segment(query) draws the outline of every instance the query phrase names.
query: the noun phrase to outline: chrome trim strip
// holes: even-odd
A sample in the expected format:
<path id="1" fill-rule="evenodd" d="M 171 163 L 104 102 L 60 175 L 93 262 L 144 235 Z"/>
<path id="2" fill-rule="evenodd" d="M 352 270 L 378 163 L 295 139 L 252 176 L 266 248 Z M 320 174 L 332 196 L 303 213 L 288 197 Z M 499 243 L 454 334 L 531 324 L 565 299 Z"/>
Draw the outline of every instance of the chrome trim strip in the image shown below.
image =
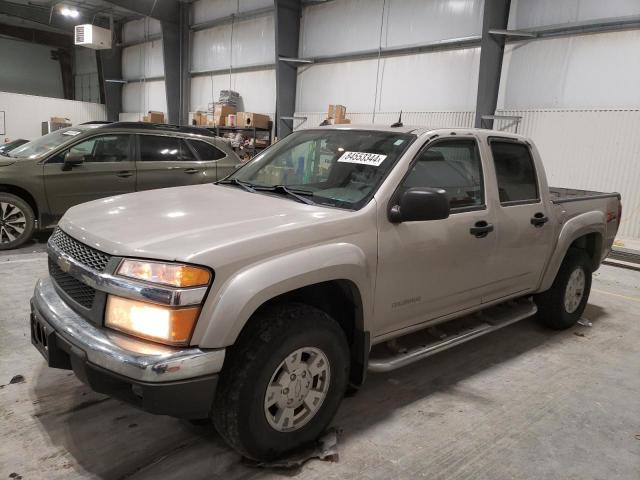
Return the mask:
<path id="1" fill-rule="evenodd" d="M 59 249 L 53 244 L 49 242 L 48 247 L 50 256 L 64 272 L 68 273 L 77 278 L 92 288 L 111 294 L 136 300 L 171 306 L 184 306 L 199 305 L 203 302 L 208 287 L 182 288 L 165 287 L 151 284 L 96 271 L 86 266 Z"/>
<path id="2" fill-rule="evenodd" d="M 195 347 L 174 348 L 144 341 L 107 329 L 94 326 L 85 320 L 65 303 L 56 291 L 50 278 L 38 280 L 34 291 L 33 304 L 36 317 L 46 322 L 59 335 L 76 347 L 85 352 L 90 363 L 135 380 L 149 382 L 165 382 L 197 377 L 217 373 L 221 371 L 225 356 L 225 349 L 205 350 Z"/>

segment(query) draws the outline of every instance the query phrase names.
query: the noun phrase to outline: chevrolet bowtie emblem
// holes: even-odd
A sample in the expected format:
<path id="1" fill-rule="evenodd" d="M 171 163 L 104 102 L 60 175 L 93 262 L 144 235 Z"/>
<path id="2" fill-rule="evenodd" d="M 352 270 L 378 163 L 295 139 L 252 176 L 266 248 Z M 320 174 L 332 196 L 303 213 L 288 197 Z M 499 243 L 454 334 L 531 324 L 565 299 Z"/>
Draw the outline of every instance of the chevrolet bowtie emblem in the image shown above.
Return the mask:
<path id="1" fill-rule="evenodd" d="M 69 261 L 60 255 L 57 259 L 57 264 L 62 271 L 66 273 L 69 272 L 71 265 Z"/>

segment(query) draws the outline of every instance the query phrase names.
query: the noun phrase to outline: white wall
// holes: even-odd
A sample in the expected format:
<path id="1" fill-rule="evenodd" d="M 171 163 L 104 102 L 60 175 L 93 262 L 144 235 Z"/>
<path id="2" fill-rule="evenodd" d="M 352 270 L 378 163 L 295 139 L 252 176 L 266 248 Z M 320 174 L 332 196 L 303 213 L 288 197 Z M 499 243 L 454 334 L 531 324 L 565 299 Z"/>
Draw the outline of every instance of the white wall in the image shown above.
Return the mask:
<path id="1" fill-rule="evenodd" d="M 162 40 L 155 40 L 123 48 L 122 53 L 122 68 L 123 78 L 131 82 L 124 85 L 122 91 L 122 105 L 123 111 L 120 116 L 120 120 L 142 120 L 142 116 L 151 110 L 164 112 L 166 118 L 167 110 L 166 88 L 164 80 L 147 81 L 146 78 L 164 77 L 164 61 Z M 123 27 L 123 42 L 144 40 L 150 36 L 161 33 L 161 25 L 157 20 L 146 18 L 125 23 Z"/>
<path id="2" fill-rule="evenodd" d="M 5 110 L 5 123 L 6 133 L 0 140 L 3 141 L 5 137 L 11 139 L 24 138 L 30 141 L 41 136 L 41 122 L 47 121 L 53 116 L 69 118 L 74 125 L 90 121 L 106 120 L 106 110 L 104 105 L 93 103 L 75 101 L 53 98 L 4 92 L 0 92 L 0 110 Z"/>
<path id="3" fill-rule="evenodd" d="M 60 63 L 51 59 L 51 53 L 52 47 L 38 44 L 0 38 L 0 91 L 12 92 L 63 98 L 63 90 Z"/>
<path id="4" fill-rule="evenodd" d="M 244 13 L 274 6 L 273 0 L 201 0 L 192 3 L 192 15 L 193 23 L 201 23 L 226 17 L 238 13 Z"/>
<path id="5" fill-rule="evenodd" d="M 498 107 L 510 109 L 569 108 L 573 109 L 612 108 L 640 108 L 640 30 L 625 31 L 536 40 L 507 44 L 504 55 Z"/>
<path id="6" fill-rule="evenodd" d="M 636 0 L 511 0 L 509 22 L 509 29 L 520 29 L 574 22 L 620 17 L 635 15 L 640 15 L 640 1 Z"/>

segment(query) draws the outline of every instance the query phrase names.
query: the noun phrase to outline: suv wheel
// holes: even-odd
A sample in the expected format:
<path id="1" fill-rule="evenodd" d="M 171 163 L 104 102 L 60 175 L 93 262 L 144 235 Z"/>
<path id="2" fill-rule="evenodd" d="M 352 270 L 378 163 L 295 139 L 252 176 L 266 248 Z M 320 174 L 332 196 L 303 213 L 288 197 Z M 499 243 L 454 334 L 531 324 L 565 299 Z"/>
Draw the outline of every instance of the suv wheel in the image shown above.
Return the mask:
<path id="1" fill-rule="evenodd" d="M 218 386 L 212 415 L 216 428 L 229 444 L 245 456 L 257 460 L 271 460 L 297 447 L 307 445 L 321 435 L 331 421 L 343 398 L 348 384 L 350 359 L 346 338 L 340 326 L 324 312 L 308 305 L 291 303 L 266 307 L 260 310 L 245 329 L 235 345 L 230 348 Z"/>
<path id="2" fill-rule="evenodd" d="M 30 239 L 33 233 L 35 225 L 35 220 L 32 208 L 22 199 L 12 194 L 0 192 L 0 250 L 6 250 L 18 247 Z"/>
<path id="3" fill-rule="evenodd" d="M 543 324 L 551 328 L 559 330 L 571 327 L 579 320 L 586 306 L 590 291 L 592 279 L 592 269 L 590 260 L 585 252 L 580 249 L 570 249 L 566 256 L 550 289 L 536 296 L 535 299 L 538 309 L 537 319 Z"/>

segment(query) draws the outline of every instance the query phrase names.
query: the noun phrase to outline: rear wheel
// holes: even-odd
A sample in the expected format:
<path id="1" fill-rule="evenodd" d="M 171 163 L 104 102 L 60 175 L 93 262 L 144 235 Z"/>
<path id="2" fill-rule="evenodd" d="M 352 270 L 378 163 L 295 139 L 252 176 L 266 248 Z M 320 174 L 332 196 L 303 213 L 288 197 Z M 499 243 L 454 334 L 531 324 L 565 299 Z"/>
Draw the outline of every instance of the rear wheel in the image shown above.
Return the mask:
<path id="1" fill-rule="evenodd" d="M 31 238 L 35 227 L 35 219 L 33 210 L 24 200 L 12 194 L 0 192 L 0 250 L 7 250 L 15 248 L 23 244 Z"/>
<path id="2" fill-rule="evenodd" d="M 586 306 L 590 291 L 592 279 L 592 268 L 590 259 L 582 249 L 570 249 L 566 256 L 550 289 L 536 296 L 535 300 L 538 307 L 538 320 L 543 324 L 551 328 L 559 330 L 571 327 L 579 320 Z"/>
<path id="3" fill-rule="evenodd" d="M 321 435 L 332 419 L 345 393 L 349 376 L 349 351 L 345 336 L 339 325 L 325 313 L 311 306 L 292 303 L 267 307 L 257 313 L 229 353 L 220 377 L 212 415 L 216 428 L 229 444 L 247 457 L 257 460 L 273 459 L 297 447 L 310 443 Z"/>

